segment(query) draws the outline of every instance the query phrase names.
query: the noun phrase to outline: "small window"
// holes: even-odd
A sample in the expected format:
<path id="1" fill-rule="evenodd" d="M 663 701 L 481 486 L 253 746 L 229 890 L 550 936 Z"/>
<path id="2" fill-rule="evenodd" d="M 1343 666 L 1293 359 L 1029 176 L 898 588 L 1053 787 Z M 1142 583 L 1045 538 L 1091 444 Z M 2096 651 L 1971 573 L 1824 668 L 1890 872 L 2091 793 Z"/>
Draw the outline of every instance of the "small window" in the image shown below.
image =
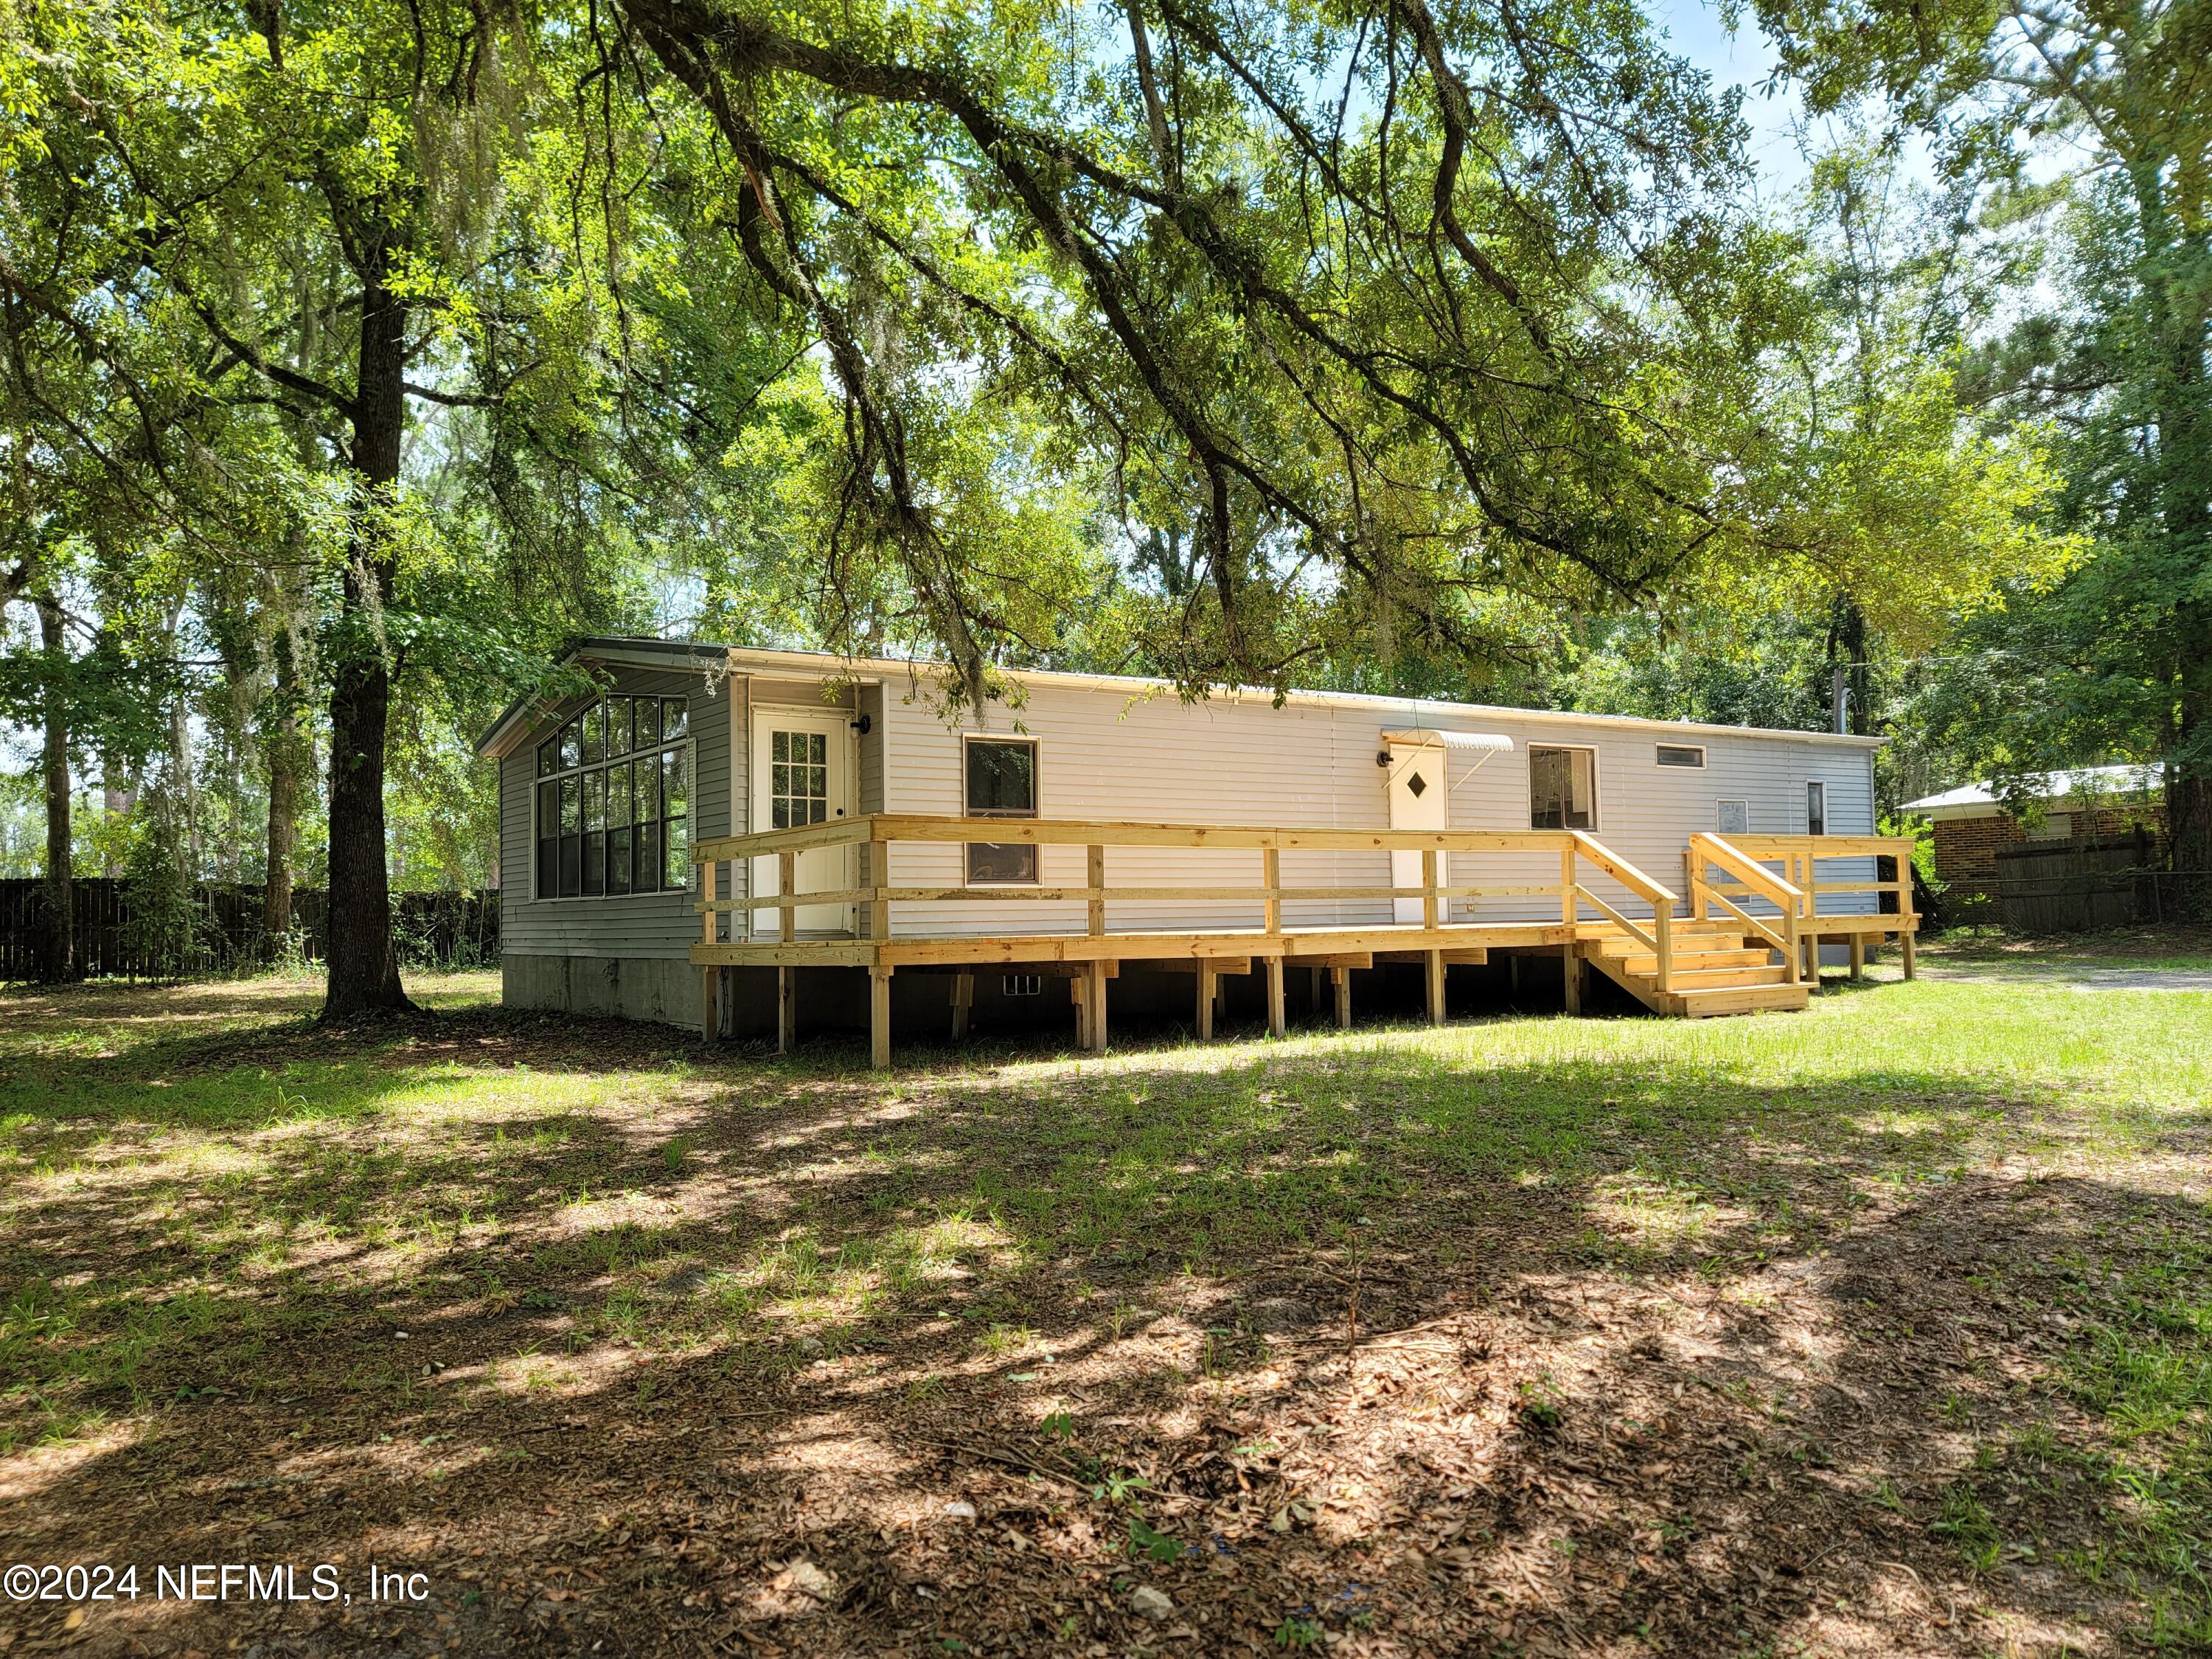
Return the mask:
<path id="1" fill-rule="evenodd" d="M 2027 839 L 2033 841 L 2063 840 L 2072 837 L 2074 819 L 2069 813 L 2047 813 L 2027 830 Z"/>
<path id="2" fill-rule="evenodd" d="M 1823 836 L 1826 835 L 1825 784 L 1819 781 L 1808 783 L 1807 832 L 1809 836 Z"/>
<path id="3" fill-rule="evenodd" d="M 1035 740 L 971 738 L 965 744 L 965 806 L 969 817 L 1036 817 L 1037 814 L 1037 747 Z M 1031 843 L 972 843 L 967 848 L 968 881 L 975 884 L 1033 884 L 1038 880 L 1037 848 Z"/>
<path id="4" fill-rule="evenodd" d="M 1537 830 L 1590 830 L 1595 827 L 1596 813 L 1595 781 L 1595 750 L 1586 748 L 1531 746 L 1529 752 L 1531 810 L 1531 827 Z"/>
<path id="5" fill-rule="evenodd" d="M 1747 800 L 1722 799 L 1716 801 L 1716 832 L 1723 836 L 1748 834 L 1751 830 Z"/>
<path id="6" fill-rule="evenodd" d="M 1660 767 L 1698 769 L 1704 769 L 1706 763 L 1706 750 L 1701 745 L 1661 744 L 1656 746 L 1656 763 Z"/>

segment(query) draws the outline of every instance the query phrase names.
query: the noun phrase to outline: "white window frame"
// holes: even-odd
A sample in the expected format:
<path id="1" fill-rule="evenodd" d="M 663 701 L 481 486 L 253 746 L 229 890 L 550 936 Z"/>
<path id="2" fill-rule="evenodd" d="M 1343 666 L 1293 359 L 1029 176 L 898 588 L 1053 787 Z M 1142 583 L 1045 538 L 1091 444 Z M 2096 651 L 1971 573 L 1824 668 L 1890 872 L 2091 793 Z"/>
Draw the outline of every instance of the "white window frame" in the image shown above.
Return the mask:
<path id="1" fill-rule="evenodd" d="M 1806 835 L 1825 836 L 1828 834 L 1829 813 L 1825 780 L 1808 780 L 1806 785 Z M 1816 791 L 1820 805 L 1820 828 L 1814 829 L 1812 808 Z"/>
<path id="2" fill-rule="evenodd" d="M 1033 822 L 1043 817 L 1043 740 L 1032 733 L 975 731 L 961 732 L 961 761 L 958 786 L 961 816 L 1003 817 L 1007 822 Z M 1030 744 L 1033 752 L 1033 807 L 1028 814 L 973 814 L 968 804 L 969 746 L 977 742 L 1007 744 L 1018 743 Z M 978 889 L 1035 888 L 1043 886 L 1043 848 L 1036 844 L 1032 876 L 1026 880 L 979 880 L 973 878 L 968 849 L 971 843 L 961 844 L 962 885 Z"/>
<path id="3" fill-rule="evenodd" d="M 1597 744 L 1554 742 L 1532 743 L 1528 745 L 1528 769 L 1525 775 L 1528 805 L 1532 831 L 1534 808 L 1533 769 L 1535 756 L 1539 750 L 1581 750 L 1591 756 L 1591 784 L 1594 796 L 1589 824 L 1583 833 L 1596 834 L 1600 830 L 1605 791 L 1601 775 L 1601 752 Z M 1536 833 L 1571 833 L 1564 829 L 1560 831 L 1540 831 Z"/>
<path id="4" fill-rule="evenodd" d="M 1655 744 L 1655 765 L 1661 769 L 1705 769 L 1708 763 L 1707 747 L 1702 744 L 1661 742 Z M 1694 764 L 1681 763 L 1670 763 L 1659 757 L 1661 752 L 1667 750 L 1694 754 L 1697 757 Z"/>
<path id="5" fill-rule="evenodd" d="M 559 719 L 551 722 L 526 747 L 531 817 L 530 858 L 530 902 L 580 903 L 606 901 L 654 900 L 692 893 L 698 885 L 695 863 L 684 887 L 659 887 L 645 892 L 549 895 L 538 891 L 538 845 L 541 840 L 541 786 L 565 775 L 580 775 L 592 767 L 580 767 L 573 773 L 556 773 L 552 780 L 539 776 L 536 770 L 537 752 L 544 742 L 555 738 L 586 705 L 580 702 Z M 687 702 L 686 735 L 680 746 L 684 757 L 687 797 L 687 848 L 696 842 L 698 779 L 696 754 L 696 735 L 693 709 L 701 698 L 690 692 L 650 692 L 616 689 L 600 694 L 602 706 L 608 697 L 653 697 L 662 700 L 680 696 Z M 674 745 L 653 744 L 653 753 L 667 752 Z M 603 774 L 608 763 L 603 761 L 596 765 Z"/>

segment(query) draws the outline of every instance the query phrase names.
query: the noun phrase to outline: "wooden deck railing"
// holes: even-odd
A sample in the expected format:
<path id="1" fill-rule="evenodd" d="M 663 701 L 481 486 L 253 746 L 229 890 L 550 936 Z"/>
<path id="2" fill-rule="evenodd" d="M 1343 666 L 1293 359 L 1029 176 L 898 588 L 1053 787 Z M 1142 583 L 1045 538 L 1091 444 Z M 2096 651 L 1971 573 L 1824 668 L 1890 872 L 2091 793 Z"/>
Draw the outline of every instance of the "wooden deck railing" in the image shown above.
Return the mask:
<path id="1" fill-rule="evenodd" d="M 1207 825 L 874 813 L 796 829 L 698 840 L 691 852 L 702 873 L 703 942 L 715 944 L 718 915 L 777 912 L 779 940 L 794 941 L 797 910 L 814 905 L 866 906 L 869 939 L 891 939 L 890 905 L 955 902 L 1085 903 L 1086 936 L 1107 939 L 1109 903 L 1249 902 L 1261 938 L 1280 937 L 1285 902 L 1419 900 L 1425 933 L 1448 926 L 1453 900 L 1548 896 L 1557 901 L 1561 925 L 1576 926 L 1586 905 L 1622 929 L 1656 958 L 1660 986 L 1666 989 L 1672 975 L 1672 931 L 1678 896 L 1586 833 L 1577 831 L 1427 831 Z M 1086 878 L 1083 885 L 896 885 L 887 880 L 890 847 L 896 842 L 1024 844 L 1086 848 Z M 1200 885 L 1115 884 L 1106 879 L 1109 848 L 1258 852 L 1261 859 L 1259 881 Z M 1283 852 L 1398 852 L 1422 854 L 1422 882 L 1417 886 L 1373 884 L 1285 886 L 1280 871 Z M 1445 858 L 1453 854 L 1552 854 L 1559 860 L 1558 882 L 1472 884 L 1443 880 Z M 859 884 L 811 892 L 798 887 L 798 858 L 804 852 L 842 845 L 867 848 L 865 879 Z M 717 866 L 776 859 L 777 892 L 723 896 L 718 891 Z M 1589 872 L 1601 872 L 1653 909 L 1647 923 L 1592 889 Z"/>
<path id="2" fill-rule="evenodd" d="M 1908 977 L 1912 972 L 1916 922 L 1911 887 L 1912 838 L 1894 836 L 1735 835 L 1726 837 L 1703 832 L 1692 836 L 1686 861 L 1692 915 L 1703 921 L 1716 901 L 1758 936 L 1781 951 L 1792 973 L 1817 978 L 1817 963 L 1802 960 L 1816 945 L 1823 924 L 1851 925 L 1854 973 L 1858 970 L 1868 913 L 1821 910 L 1823 895 L 1892 892 L 1897 903 L 1894 912 L 1875 911 L 1882 932 L 1895 931 L 1900 938 Z M 1894 860 L 1894 873 L 1888 877 L 1845 879 L 1820 879 L 1817 866 L 1825 860 L 1869 858 Z M 1776 916 L 1761 918 L 1738 902 L 1764 900 L 1775 906 Z M 1734 879 L 1709 879 L 1715 866 Z"/>

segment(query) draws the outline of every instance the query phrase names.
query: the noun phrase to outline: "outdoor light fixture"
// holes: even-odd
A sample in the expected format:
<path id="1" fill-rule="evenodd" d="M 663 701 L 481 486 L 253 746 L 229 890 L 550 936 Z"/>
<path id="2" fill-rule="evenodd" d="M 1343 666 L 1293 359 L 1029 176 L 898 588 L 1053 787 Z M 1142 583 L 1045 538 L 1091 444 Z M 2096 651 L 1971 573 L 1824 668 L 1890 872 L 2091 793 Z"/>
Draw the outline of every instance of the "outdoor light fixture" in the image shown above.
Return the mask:
<path id="1" fill-rule="evenodd" d="M 866 736 L 872 729 L 872 716 L 863 714 L 857 719 L 850 722 L 851 729 L 863 737 Z"/>
<path id="2" fill-rule="evenodd" d="M 1388 748 L 1377 750 L 1376 757 L 1376 763 L 1378 768 L 1387 769 L 1392 765 L 1392 756 Z"/>

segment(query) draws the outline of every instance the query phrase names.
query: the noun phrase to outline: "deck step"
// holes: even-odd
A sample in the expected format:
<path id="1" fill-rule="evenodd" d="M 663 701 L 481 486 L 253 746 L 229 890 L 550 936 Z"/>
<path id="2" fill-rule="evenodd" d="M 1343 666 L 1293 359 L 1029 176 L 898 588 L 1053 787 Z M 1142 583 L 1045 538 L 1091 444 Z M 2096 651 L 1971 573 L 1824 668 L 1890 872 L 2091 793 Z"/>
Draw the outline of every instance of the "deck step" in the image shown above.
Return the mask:
<path id="1" fill-rule="evenodd" d="M 1770 1011 L 1802 1011 L 1809 1002 L 1809 987 L 1778 983 L 1674 993 L 1665 996 L 1666 1012 L 1688 1018 L 1703 1018 Z"/>
<path id="2" fill-rule="evenodd" d="M 1736 935 L 1697 934 L 1686 936 L 1677 930 L 1669 942 L 1676 957 L 1733 952 L 1744 948 Z M 1650 959 L 1653 954 L 1648 945 L 1627 935 L 1615 935 L 1594 941 L 1599 953 L 1618 960 L 1624 957 Z"/>
<path id="3" fill-rule="evenodd" d="M 1737 966 L 1706 969 L 1686 969 L 1678 964 L 1673 975 L 1670 989 L 1676 993 L 1729 988 L 1784 984 L 1787 978 L 1787 970 L 1779 964 Z"/>
<path id="4" fill-rule="evenodd" d="M 1728 949 L 1687 953 L 1676 950 L 1674 963 L 1678 975 L 1686 970 L 1702 972 L 1725 969 L 1764 968 L 1771 964 L 1773 953 L 1764 946 L 1757 949 Z M 1628 972 L 1646 977 L 1656 977 L 1657 958 L 1650 952 L 1614 957 L 1611 960 Z"/>

